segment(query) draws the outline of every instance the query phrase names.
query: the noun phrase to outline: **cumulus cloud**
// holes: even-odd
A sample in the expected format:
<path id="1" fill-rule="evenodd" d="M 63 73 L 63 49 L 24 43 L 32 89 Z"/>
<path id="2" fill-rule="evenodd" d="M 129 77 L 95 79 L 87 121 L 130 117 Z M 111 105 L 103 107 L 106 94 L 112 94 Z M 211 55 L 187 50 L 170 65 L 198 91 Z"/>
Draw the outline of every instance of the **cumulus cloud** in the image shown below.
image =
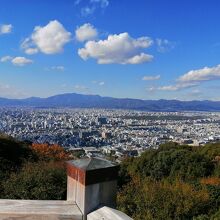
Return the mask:
<path id="1" fill-rule="evenodd" d="M 186 73 L 181 76 L 176 80 L 176 84 L 167 86 L 159 87 L 158 90 L 169 91 L 175 91 L 189 88 L 197 86 L 201 84 L 202 82 L 209 81 L 217 79 L 220 79 L 220 65 L 216 65 L 218 66 L 210 67 L 205 67 L 201 69 L 196 70 L 192 70 Z"/>
<path id="2" fill-rule="evenodd" d="M 77 28 L 75 32 L 75 36 L 77 40 L 81 42 L 95 39 L 98 35 L 98 33 L 96 29 L 97 28 L 93 28 L 95 27 L 89 23 L 87 23 Z"/>
<path id="3" fill-rule="evenodd" d="M 218 66 L 210 67 L 205 67 L 201 69 L 196 70 L 192 70 L 188 72 L 180 77 L 179 76 L 178 82 L 183 82 L 181 83 L 190 82 L 200 82 L 213 80 L 218 79 L 220 79 L 220 65 L 216 65 Z"/>
<path id="4" fill-rule="evenodd" d="M 157 76 L 145 76 L 141 79 L 145 81 L 150 81 L 159 80 L 160 79 L 160 75 L 155 75 Z"/>
<path id="5" fill-rule="evenodd" d="M 63 50 L 64 45 L 70 41 L 71 39 L 71 33 L 65 30 L 65 29 L 61 23 L 56 20 L 52 21 L 50 21 L 47 25 L 42 27 L 40 26 L 36 26 L 31 36 L 25 39 L 23 43 L 21 44 L 21 48 L 24 49 L 25 53 L 29 54 L 33 54 L 38 52 L 39 51 L 46 54 L 54 54 L 62 52 Z"/>
<path id="6" fill-rule="evenodd" d="M 25 66 L 25 65 L 33 63 L 33 60 L 28 59 L 24 57 L 18 57 L 20 56 L 16 57 L 9 56 L 5 56 L 1 58 L 0 61 L 1 62 L 10 62 L 14 65 L 19 66 Z"/>
<path id="7" fill-rule="evenodd" d="M 22 50 L 24 50 L 25 53 L 29 55 L 32 55 L 38 53 L 39 51 L 38 49 L 30 37 L 27 37 L 21 44 L 21 46 L 20 46 Z"/>
<path id="8" fill-rule="evenodd" d="M 2 24 L 4 25 L 0 25 L 0 35 L 4 34 L 8 34 L 12 32 L 13 26 L 10 24 Z"/>
<path id="9" fill-rule="evenodd" d="M 11 60 L 11 61 L 13 65 L 20 66 L 25 66 L 25 65 L 33 63 L 33 61 L 24 57 L 16 57 Z"/>
<path id="10" fill-rule="evenodd" d="M 99 64 L 109 64 L 113 63 L 124 64 L 138 64 L 146 62 L 150 62 L 153 58 L 153 56 L 145 53 L 144 54 L 143 50 L 151 46 L 153 42 L 150 38 L 146 37 L 142 37 L 135 39 L 130 37 L 128 33 L 120 33 L 122 34 L 109 35 L 106 40 L 92 41 L 88 41 L 85 45 L 85 47 L 78 50 L 78 53 L 81 58 L 85 60 L 92 58 L 96 59 Z"/>
<path id="11" fill-rule="evenodd" d="M 210 67 L 205 67 L 201 69 L 196 70 L 192 70 L 184 74 L 177 79 L 175 84 L 171 85 L 162 86 L 158 87 L 151 87 L 151 91 L 157 91 L 155 90 L 166 91 L 177 91 L 187 89 L 198 86 L 203 82 L 210 81 L 218 79 L 220 79 L 220 65 L 216 65 L 218 66 Z M 199 93 L 195 91 L 200 91 L 195 89 L 194 91 L 194 93 Z M 150 92 L 149 88 L 148 89 Z"/>

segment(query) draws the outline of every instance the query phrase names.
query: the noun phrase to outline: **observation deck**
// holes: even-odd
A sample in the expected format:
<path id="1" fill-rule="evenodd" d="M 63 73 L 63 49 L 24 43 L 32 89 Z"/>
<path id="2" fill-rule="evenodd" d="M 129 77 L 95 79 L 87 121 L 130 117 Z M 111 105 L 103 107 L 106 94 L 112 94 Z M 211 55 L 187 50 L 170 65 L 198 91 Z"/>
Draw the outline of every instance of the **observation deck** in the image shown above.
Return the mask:
<path id="1" fill-rule="evenodd" d="M 114 209 L 116 203 L 117 181 L 118 166 L 115 164 L 109 161 L 97 158 L 91 158 L 89 159 L 84 159 L 73 161 L 69 161 L 66 163 L 67 171 L 67 201 L 57 200 L 14 200 L 0 199 L 0 220 L 133 220 L 125 214 L 119 211 Z"/>

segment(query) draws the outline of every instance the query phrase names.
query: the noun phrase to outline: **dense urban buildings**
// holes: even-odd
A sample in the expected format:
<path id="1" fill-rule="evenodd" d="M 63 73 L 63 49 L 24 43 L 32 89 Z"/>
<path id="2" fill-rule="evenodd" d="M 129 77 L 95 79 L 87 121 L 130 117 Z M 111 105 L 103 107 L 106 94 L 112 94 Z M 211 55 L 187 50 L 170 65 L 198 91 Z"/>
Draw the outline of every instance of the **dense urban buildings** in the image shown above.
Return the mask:
<path id="1" fill-rule="evenodd" d="M 89 109 L 35 109 L 25 108 L 21 109 L 15 108 L 2 108 L 0 111 L 0 131 L 18 139 L 25 141 L 30 141 L 36 143 L 41 143 L 58 144 L 69 150 L 76 151 L 84 151 L 85 155 L 89 157 L 106 155 L 114 155 L 120 158 L 126 156 L 138 156 L 144 151 L 149 148 L 156 148 L 161 144 L 169 141 L 198 146 L 210 142 L 214 142 L 220 140 L 220 132 L 219 128 L 220 118 L 220 113 L 214 112 L 146 112 L 127 110 Z"/>

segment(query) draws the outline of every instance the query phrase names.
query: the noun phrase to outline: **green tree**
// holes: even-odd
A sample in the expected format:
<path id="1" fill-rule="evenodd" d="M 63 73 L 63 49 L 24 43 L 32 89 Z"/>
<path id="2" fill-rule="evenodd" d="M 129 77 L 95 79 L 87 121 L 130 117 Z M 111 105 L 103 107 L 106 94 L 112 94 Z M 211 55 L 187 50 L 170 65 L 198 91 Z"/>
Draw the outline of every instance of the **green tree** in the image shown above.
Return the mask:
<path id="1" fill-rule="evenodd" d="M 12 173 L 9 178 L 3 183 L 4 187 L 4 198 L 13 199 L 28 199 L 45 200 L 49 200 L 66 199 L 66 174 L 65 169 L 62 164 L 58 163 L 51 162 L 47 163 L 43 162 L 37 163 L 26 163 L 20 172 Z"/>
<path id="2" fill-rule="evenodd" d="M 134 174 L 138 174 L 141 176 L 149 176 L 154 178 L 158 180 L 169 177 L 174 178 L 178 177 L 184 179 L 188 180 L 197 178 L 207 176 L 211 174 L 214 168 L 214 163 L 203 155 L 197 153 L 193 148 L 186 146 L 176 146 L 176 144 L 171 144 L 171 147 L 164 145 L 160 148 L 156 150 L 151 149 L 142 154 L 142 156 L 134 160 L 134 161 L 128 168 L 130 172 Z"/>
<path id="3" fill-rule="evenodd" d="M 118 194 L 118 208 L 134 218 L 136 220 L 179 220 L 188 220 L 200 214 L 204 214 L 207 212 L 209 201 L 209 195 L 206 189 L 204 188 L 197 190 L 190 184 L 177 180 L 171 184 L 167 181 L 158 181 L 147 178 L 143 179 L 135 177 L 133 177 L 132 181 L 124 187 L 122 191 Z"/>

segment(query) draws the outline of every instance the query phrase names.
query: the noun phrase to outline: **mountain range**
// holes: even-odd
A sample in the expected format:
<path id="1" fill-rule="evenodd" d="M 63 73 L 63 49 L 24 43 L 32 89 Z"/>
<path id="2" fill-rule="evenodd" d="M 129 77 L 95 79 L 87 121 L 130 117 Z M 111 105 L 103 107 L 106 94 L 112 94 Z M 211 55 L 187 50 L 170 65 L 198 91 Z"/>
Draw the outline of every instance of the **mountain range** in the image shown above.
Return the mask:
<path id="1" fill-rule="evenodd" d="M 0 98 L 0 107 L 22 107 L 45 108 L 60 108 L 64 107 L 73 108 L 98 108 L 121 109 L 129 109 L 147 111 L 220 111 L 220 101 L 211 101 L 207 100 L 201 101 L 190 101 L 168 100 L 163 99 L 159 100 L 147 100 L 124 98 L 120 98 L 104 97 L 97 95 L 88 95 L 72 93 L 66 93 L 53 96 L 46 98 L 33 97 L 22 99 L 16 99 Z"/>

